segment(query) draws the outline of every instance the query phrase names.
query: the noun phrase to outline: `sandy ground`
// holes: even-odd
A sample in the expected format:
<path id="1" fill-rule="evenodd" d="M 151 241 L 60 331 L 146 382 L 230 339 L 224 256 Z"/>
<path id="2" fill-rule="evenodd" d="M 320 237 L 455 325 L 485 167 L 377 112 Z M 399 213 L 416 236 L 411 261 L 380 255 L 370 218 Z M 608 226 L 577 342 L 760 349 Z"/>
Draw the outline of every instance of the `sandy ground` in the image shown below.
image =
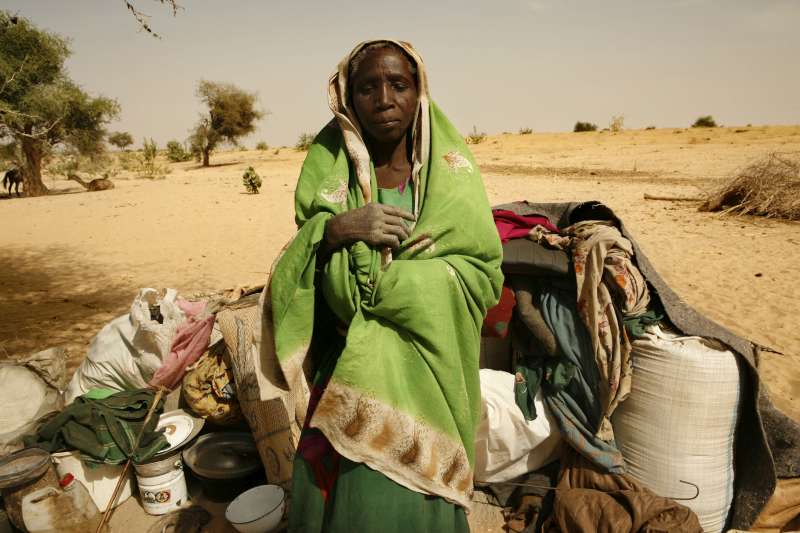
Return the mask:
<path id="1" fill-rule="evenodd" d="M 175 287 L 186 294 L 263 283 L 274 256 L 293 232 L 293 189 L 304 155 L 291 149 L 214 154 L 211 168 L 198 168 L 194 162 L 174 164 L 165 180 L 146 180 L 123 174 L 115 177 L 115 190 L 86 193 L 73 182 L 45 179 L 59 194 L 36 199 L 0 199 L 0 358 L 62 344 L 69 350 L 71 370 L 80 363 L 90 340 L 105 322 L 125 312 L 139 287 Z M 697 212 L 694 204 L 643 200 L 643 194 L 694 195 L 710 188 L 741 166 L 772 151 L 800 151 L 800 127 L 745 127 L 741 128 L 634 130 L 613 134 L 608 132 L 492 136 L 472 147 L 483 172 L 489 198 L 493 204 L 522 199 L 534 201 L 600 200 L 612 207 L 624 219 L 665 279 L 693 306 L 739 334 L 782 353 L 765 355 L 760 369 L 778 407 L 800 421 L 800 340 L 797 263 L 800 259 L 800 224 L 748 217 L 730 217 Z M 252 164 L 265 182 L 260 195 L 245 195 L 240 175 Z"/>

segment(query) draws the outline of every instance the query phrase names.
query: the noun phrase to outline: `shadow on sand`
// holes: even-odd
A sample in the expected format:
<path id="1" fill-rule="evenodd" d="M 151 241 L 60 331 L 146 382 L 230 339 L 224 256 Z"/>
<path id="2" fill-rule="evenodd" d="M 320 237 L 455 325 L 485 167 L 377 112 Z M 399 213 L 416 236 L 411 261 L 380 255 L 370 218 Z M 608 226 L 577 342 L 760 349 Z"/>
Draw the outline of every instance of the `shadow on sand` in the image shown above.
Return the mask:
<path id="1" fill-rule="evenodd" d="M 82 362 L 89 341 L 106 322 L 126 312 L 137 292 L 120 272 L 120 277 L 97 276 L 94 272 L 98 270 L 92 260 L 63 247 L 49 247 L 44 249 L 28 250 L 21 248 L 4 249 L 0 257 L 0 355 L 0 360 L 55 346 L 64 346 L 69 352 L 68 369 L 69 374 Z"/>
<path id="2" fill-rule="evenodd" d="M 199 170 L 205 168 L 213 168 L 231 166 L 240 164 L 244 163 L 241 161 L 234 161 L 230 162 L 211 164 L 206 167 L 201 166 L 203 165 L 198 165 L 186 168 L 187 171 L 195 170 Z"/>

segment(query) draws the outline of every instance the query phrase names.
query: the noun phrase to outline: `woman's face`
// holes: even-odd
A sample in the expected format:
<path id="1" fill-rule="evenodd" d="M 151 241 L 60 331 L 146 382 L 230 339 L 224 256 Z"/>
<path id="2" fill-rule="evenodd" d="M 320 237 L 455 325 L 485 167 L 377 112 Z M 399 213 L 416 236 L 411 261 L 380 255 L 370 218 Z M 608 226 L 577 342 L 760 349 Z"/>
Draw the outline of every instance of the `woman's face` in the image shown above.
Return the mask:
<path id="1" fill-rule="evenodd" d="M 358 69 L 351 81 L 352 99 L 354 108 L 361 126 L 368 136 L 381 143 L 393 143 L 401 140 L 412 123 L 416 112 L 418 97 L 416 78 L 412 71 L 409 61 L 402 52 L 390 47 L 373 50 L 362 60 Z"/>

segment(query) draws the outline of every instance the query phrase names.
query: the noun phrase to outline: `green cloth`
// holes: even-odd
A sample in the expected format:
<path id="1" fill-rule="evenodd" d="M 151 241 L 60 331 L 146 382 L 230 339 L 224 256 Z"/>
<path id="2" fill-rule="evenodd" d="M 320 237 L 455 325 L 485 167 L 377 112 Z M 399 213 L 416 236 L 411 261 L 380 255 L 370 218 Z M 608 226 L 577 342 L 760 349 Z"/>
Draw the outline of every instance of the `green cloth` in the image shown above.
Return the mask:
<path id="1" fill-rule="evenodd" d="M 502 286 L 501 247 L 478 168 L 461 135 L 434 104 L 430 102 L 430 154 L 418 175 L 418 218 L 406 246 L 394 253 L 393 261 L 382 267 L 382 252 L 361 242 L 335 252 L 322 270 L 318 288 L 316 283 L 316 252 L 324 234 L 326 222 L 335 215 L 365 204 L 340 128 L 332 124 L 320 131 L 304 162 L 296 190 L 296 221 L 300 229 L 273 268 L 270 285 L 272 329 L 276 354 L 287 383 L 296 385 L 305 379 L 302 374 L 315 325 L 315 302 L 320 288 L 326 302 L 341 323 L 348 324 L 346 343 L 326 390 L 311 421 L 344 457 L 370 466 L 407 487 L 446 497 L 466 507 L 471 494 L 475 431 L 481 412 L 478 366 L 480 330 L 487 309 L 497 303 Z M 371 191 L 377 191 L 374 171 L 371 167 Z"/>
<path id="2" fill-rule="evenodd" d="M 535 397 L 544 384 L 550 393 L 560 392 L 570 383 L 577 373 L 577 366 L 563 358 L 540 357 L 526 359 L 523 364 L 518 365 L 516 369 L 515 392 L 515 401 L 527 420 L 534 420 L 537 416 L 535 405 Z"/>
<path id="3" fill-rule="evenodd" d="M 360 463 L 355 463 L 344 458 L 339 459 L 337 479 L 326 506 L 323 494 L 315 484 L 313 469 L 302 457 L 297 456 L 294 462 L 292 503 L 290 510 L 288 530 L 296 533 L 305 532 L 350 533 L 355 531 L 367 533 L 373 532 L 388 533 L 427 532 L 469 533 L 469 527 L 464 509 L 439 498 L 408 490 L 380 473 Z"/>
<path id="4" fill-rule="evenodd" d="M 389 205 L 403 209 L 413 214 L 414 201 L 413 194 L 413 188 L 411 183 L 407 183 L 402 192 L 401 192 L 399 187 L 390 189 L 384 188 L 378 188 L 378 201 L 382 204 Z"/>
<path id="5" fill-rule="evenodd" d="M 640 315 L 632 317 L 624 318 L 623 322 L 626 329 L 630 336 L 636 338 L 640 338 L 645 336 L 645 328 L 650 325 L 659 323 L 664 318 L 664 314 L 654 309 L 651 309 Z"/>
<path id="6" fill-rule="evenodd" d="M 80 451 L 83 460 L 89 463 L 121 464 L 131 457 L 137 462 L 144 462 L 169 446 L 163 433 L 154 431 L 159 420 L 157 414 L 163 411 L 163 398 L 148 423 L 135 454 L 133 448 L 136 438 L 143 425 L 144 419 L 154 399 L 154 393 L 147 389 L 118 392 L 103 399 L 92 399 L 85 395 L 79 397 L 51 420 L 41 427 L 31 442 L 25 442 L 52 452 L 76 449 Z"/>
<path id="7" fill-rule="evenodd" d="M 83 395 L 84 398 L 94 400 L 102 400 L 107 398 L 119 392 L 118 390 L 107 388 L 92 388 Z"/>

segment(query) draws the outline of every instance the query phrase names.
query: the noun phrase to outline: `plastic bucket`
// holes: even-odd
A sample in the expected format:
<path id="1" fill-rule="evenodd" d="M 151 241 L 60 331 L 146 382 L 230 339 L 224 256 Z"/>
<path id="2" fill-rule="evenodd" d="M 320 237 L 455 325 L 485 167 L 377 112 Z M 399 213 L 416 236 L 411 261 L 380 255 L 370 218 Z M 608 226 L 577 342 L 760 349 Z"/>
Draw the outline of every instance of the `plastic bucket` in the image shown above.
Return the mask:
<path id="1" fill-rule="evenodd" d="M 153 515 L 163 515 L 180 508 L 188 499 L 188 495 L 181 457 L 179 453 L 164 459 L 147 463 L 134 465 L 136 470 L 136 474 L 142 506 L 147 513 Z"/>
<path id="2" fill-rule="evenodd" d="M 104 464 L 91 467 L 85 466 L 80 457 L 80 452 L 76 451 L 69 452 L 59 452 L 50 454 L 55 465 L 59 478 L 63 478 L 66 474 L 71 473 L 86 488 L 95 504 L 101 513 L 105 512 L 119 478 L 125 466 Z M 118 498 L 115 507 L 127 500 L 133 494 L 133 477 L 129 471 Z"/>

